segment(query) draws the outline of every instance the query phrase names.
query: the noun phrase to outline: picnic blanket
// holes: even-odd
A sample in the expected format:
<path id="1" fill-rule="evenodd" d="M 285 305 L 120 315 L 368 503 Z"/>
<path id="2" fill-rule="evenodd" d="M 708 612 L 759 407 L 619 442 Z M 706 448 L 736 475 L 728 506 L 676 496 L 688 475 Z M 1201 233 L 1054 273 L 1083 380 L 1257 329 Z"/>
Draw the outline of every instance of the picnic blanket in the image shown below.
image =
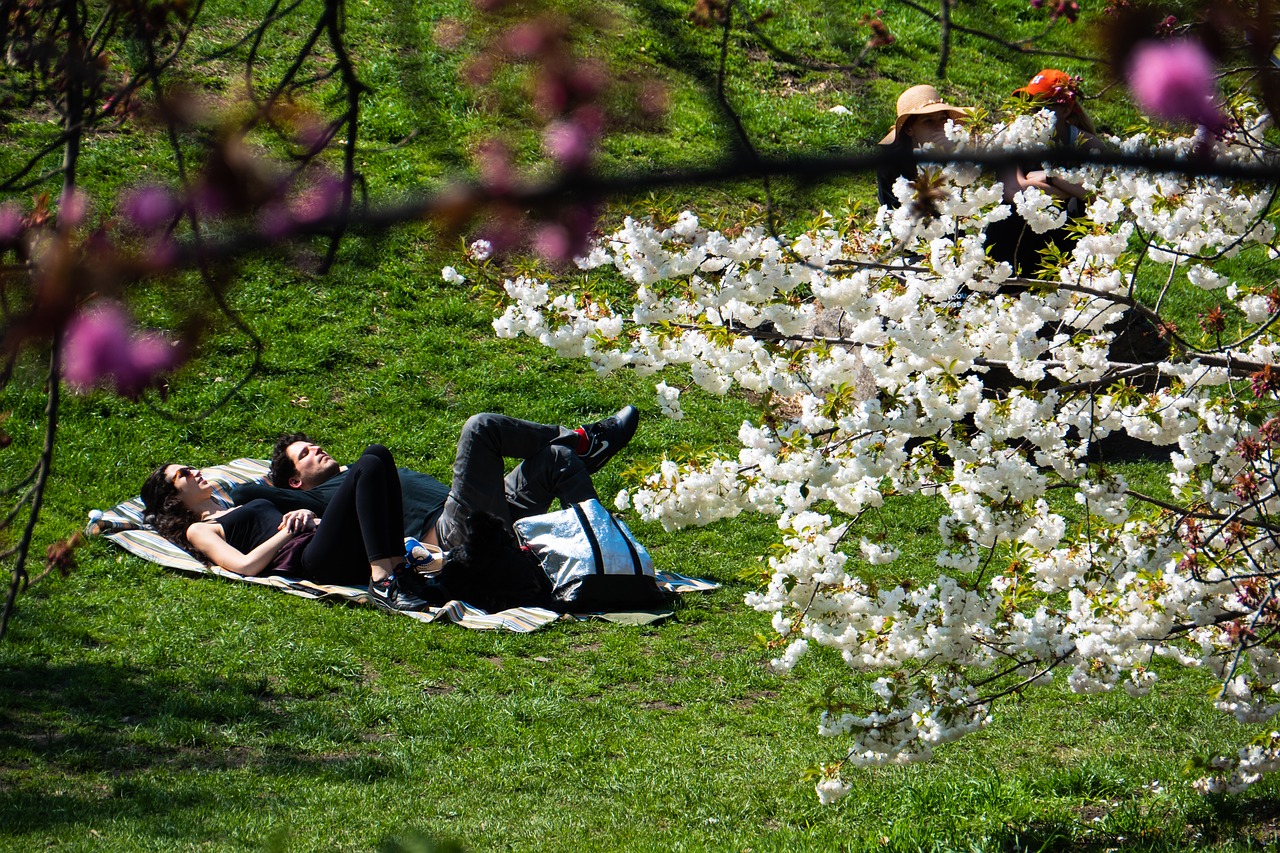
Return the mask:
<path id="1" fill-rule="evenodd" d="M 160 535 L 142 521 L 143 505 L 140 497 L 134 497 L 106 511 L 92 510 L 85 533 L 104 537 L 127 551 L 146 560 L 186 573 L 217 576 L 229 580 L 274 588 L 303 598 L 371 604 L 366 587 L 326 585 L 288 576 L 246 577 L 216 566 L 208 566 Z M 473 629 L 502 629 L 519 632 L 531 632 L 561 618 L 561 614 L 544 608 L 524 607 L 490 613 L 460 601 L 452 601 L 440 607 L 421 612 L 402 611 L 403 615 L 425 622 L 451 622 Z M 267 481 L 268 463 L 264 460 L 242 458 L 222 465 L 202 468 L 202 475 L 214 486 L 213 499 L 226 507 L 233 506 L 229 494 L 236 485 Z M 659 586 L 667 592 L 679 593 L 717 589 L 719 584 L 659 570 L 655 576 Z M 670 615 L 670 611 L 654 613 L 613 613 L 591 614 L 568 618 L 598 618 L 628 624 L 653 622 Z"/>

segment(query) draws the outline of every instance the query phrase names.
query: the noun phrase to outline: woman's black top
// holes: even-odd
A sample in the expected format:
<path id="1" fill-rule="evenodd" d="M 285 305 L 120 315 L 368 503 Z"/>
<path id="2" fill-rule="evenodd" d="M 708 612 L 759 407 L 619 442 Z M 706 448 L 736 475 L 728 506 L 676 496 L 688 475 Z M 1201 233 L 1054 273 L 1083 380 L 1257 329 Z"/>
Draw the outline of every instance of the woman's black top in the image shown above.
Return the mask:
<path id="1" fill-rule="evenodd" d="M 224 514 L 213 519 L 223 530 L 226 541 L 241 552 L 247 554 L 259 545 L 277 533 L 284 514 L 269 501 L 264 499 L 255 499 Z"/>

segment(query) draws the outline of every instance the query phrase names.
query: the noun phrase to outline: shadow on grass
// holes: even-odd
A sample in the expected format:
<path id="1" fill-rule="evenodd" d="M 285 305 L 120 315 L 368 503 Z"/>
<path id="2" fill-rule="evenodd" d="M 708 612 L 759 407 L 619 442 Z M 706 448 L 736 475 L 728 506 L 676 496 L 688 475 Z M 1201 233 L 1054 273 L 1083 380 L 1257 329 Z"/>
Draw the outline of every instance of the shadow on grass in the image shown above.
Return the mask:
<path id="1" fill-rule="evenodd" d="M 1215 796 L 1204 799 L 1202 808 L 1191 816 L 1192 825 L 1199 831 L 1205 843 L 1247 839 L 1261 848 L 1275 850 L 1280 843 L 1280 798 L 1274 795 L 1252 796 L 1246 794 L 1236 796 Z"/>
<path id="2" fill-rule="evenodd" d="M 1209 798 L 1182 819 L 1167 814 L 1163 819 L 1150 813 L 1127 828 L 1119 828 L 1110 820 L 1095 828 L 1093 822 L 1106 820 L 1112 808 L 1104 806 L 1085 806 L 1079 809 L 1079 820 L 1036 822 L 1020 827 L 1011 827 L 991 837 L 988 849 L 1004 851 L 1038 851 L 1042 853 L 1067 853 L 1071 851 L 1137 850 L 1148 851 L 1177 851 L 1227 844 L 1232 849 L 1275 850 L 1280 837 L 1280 799 L 1272 795 Z"/>
<path id="3" fill-rule="evenodd" d="M 354 743 L 339 713 L 327 707 L 294 714 L 284 707 L 289 697 L 274 696 L 263 681 L 209 676 L 194 681 L 180 681 L 163 673 L 107 663 L 84 663 L 62 666 L 34 663 L 0 667 L 0 813 L 9 832 L 31 832 L 121 818 L 187 825 L 180 813 L 206 804 L 211 796 L 234 797 L 239 789 L 250 808 L 261 790 L 325 782 L 368 782 L 404 775 L 398 762 L 357 750 L 319 751 L 280 745 L 299 742 Z M 219 782 L 228 772 L 248 781 L 229 787 Z"/>
<path id="4" fill-rule="evenodd" d="M 1187 840 L 1185 834 L 1180 832 L 1149 832 L 1133 835 L 1111 832 L 1089 832 L 1074 822 L 1049 822 L 1033 824 L 1019 829 L 1012 829 L 993 835 L 983 849 L 1008 853 L 1078 853 L 1124 850 L 1159 851 L 1185 851 Z"/>

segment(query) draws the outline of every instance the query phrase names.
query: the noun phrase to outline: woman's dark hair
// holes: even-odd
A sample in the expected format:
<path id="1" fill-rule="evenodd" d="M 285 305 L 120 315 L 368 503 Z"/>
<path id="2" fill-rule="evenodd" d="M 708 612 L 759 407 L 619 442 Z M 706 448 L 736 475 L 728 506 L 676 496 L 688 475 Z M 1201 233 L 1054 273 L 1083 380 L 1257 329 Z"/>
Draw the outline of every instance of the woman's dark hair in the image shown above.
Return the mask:
<path id="1" fill-rule="evenodd" d="M 153 472 L 142 485 L 141 494 L 144 506 L 143 520 L 168 540 L 204 562 L 208 562 L 204 554 L 190 544 L 185 533 L 191 524 L 200 521 L 200 517 L 182 502 L 177 490 L 166 471 L 173 463 L 163 463 Z"/>

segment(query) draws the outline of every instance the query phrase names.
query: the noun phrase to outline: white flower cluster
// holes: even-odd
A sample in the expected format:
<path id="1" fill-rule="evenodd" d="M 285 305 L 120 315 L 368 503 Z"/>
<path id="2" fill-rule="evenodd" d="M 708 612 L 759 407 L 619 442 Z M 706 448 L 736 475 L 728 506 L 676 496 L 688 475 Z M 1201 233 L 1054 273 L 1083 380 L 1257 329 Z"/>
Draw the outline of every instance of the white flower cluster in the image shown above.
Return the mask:
<path id="1" fill-rule="evenodd" d="M 1253 744 L 1241 748 L 1236 756 L 1215 758 L 1210 763 L 1211 773 L 1193 783 L 1196 789 L 1205 794 L 1239 793 L 1262 778 L 1264 774 L 1280 770 L 1280 732 L 1272 731 Z M 833 801 L 830 796 L 822 802 Z M 836 789 L 829 787 L 828 792 Z"/>
<path id="2" fill-rule="evenodd" d="M 584 271 L 609 266 L 635 289 L 625 304 L 608 304 L 569 284 L 521 278 L 505 282 L 507 305 L 493 326 L 501 337 L 530 336 L 567 358 L 588 358 L 600 373 L 626 368 L 646 376 L 665 370 L 688 376 L 678 384 L 720 395 L 736 388 L 787 403 L 761 425 L 742 424 L 737 455 L 666 461 L 616 502 L 671 529 L 706 524 L 750 510 L 777 516 L 782 539 L 767 588 L 747 596 L 748 605 L 771 616 L 782 652 L 772 667 L 790 671 L 814 644 L 836 649 L 851 669 L 874 679 L 871 700 L 854 711 L 843 705 L 822 716 L 821 732 L 851 740 L 846 766 L 915 761 L 988 722 L 992 696 L 1047 682 L 1061 669 L 1073 691 L 1146 693 L 1154 687 L 1153 655 L 1215 671 L 1225 686 L 1216 706 L 1247 724 L 1263 723 L 1280 711 L 1280 659 L 1260 642 L 1280 627 L 1280 550 L 1274 540 L 1280 443 L 1275 386 L 1243 381 L 1280 352 L 1277 296 L 1214 272 L 1212 259 L 1275 239 L 1266 194 L 1213 179 L 1089 167 L 1059 172 L 1092 192 L 1078 241 L 1063 241 L 1065 262 L 1039 287 L 1010 282 L 1011 269 L 987 253 L 986 226 L 1017 213 L 1038 233 L 1062 228 L 1067 213 L 1052 197 L 1031 189 L 1006 205 L 1000 183 L 973 167 L 943 167 L 931 215 L 922 217 L 905 180 L 895 188 L 903 205 L 882 211 L 863 231 L 838 229 L 830 218 L 792 240 L 752 227 L 733 234 L 707 229 L 688 211 L 666 226 L 629 218 L 578 262 Z M 1161 279 L 1217 297 L 1231 333 L 1199 336 L 1184 325 L 1177 359 L 1122 348 L 1124 325 L 1143 322 L 1158 346 L 1162 330 L 1120 301 L 1134 293 L 1134 270 L 1163 264 Z M 939 576 L 931 582 L 878 587 L 859 579 L 900 554 L 861 519 L 902 495 L 941 496 Z M 1135 494 L 1122 479 L 1089 461 L 1092 449 L 1116 435 L 1168 449 L 1172 493 L 1191 513 Z M 1052 115 L 1039 112 L 969 137 L 950 127 L 957 146 L 1014 148 L 1043 144 L 1052 131 Z M 1280 765 L 1274 733 L 1271 742 L 1219 761 L 1214 791 L 1244 784 Z M 657 387 L 660 408 L 679 419 L 681 392 L 669 374 Z M 816 786 L 824 803 L 848 791 L 836 766 Z M 1229 139 L 1217 153 L 1228 161 L 1253 155 Z M 1076 512 L 1060 511 L 1052 494 L 1074 495 Z M 1111 143 L 1137 151 L 1152 144 L 1142 136 Z M 1160 144 L 1187 153 L 1198 144 L 1190 137 Z"/>

